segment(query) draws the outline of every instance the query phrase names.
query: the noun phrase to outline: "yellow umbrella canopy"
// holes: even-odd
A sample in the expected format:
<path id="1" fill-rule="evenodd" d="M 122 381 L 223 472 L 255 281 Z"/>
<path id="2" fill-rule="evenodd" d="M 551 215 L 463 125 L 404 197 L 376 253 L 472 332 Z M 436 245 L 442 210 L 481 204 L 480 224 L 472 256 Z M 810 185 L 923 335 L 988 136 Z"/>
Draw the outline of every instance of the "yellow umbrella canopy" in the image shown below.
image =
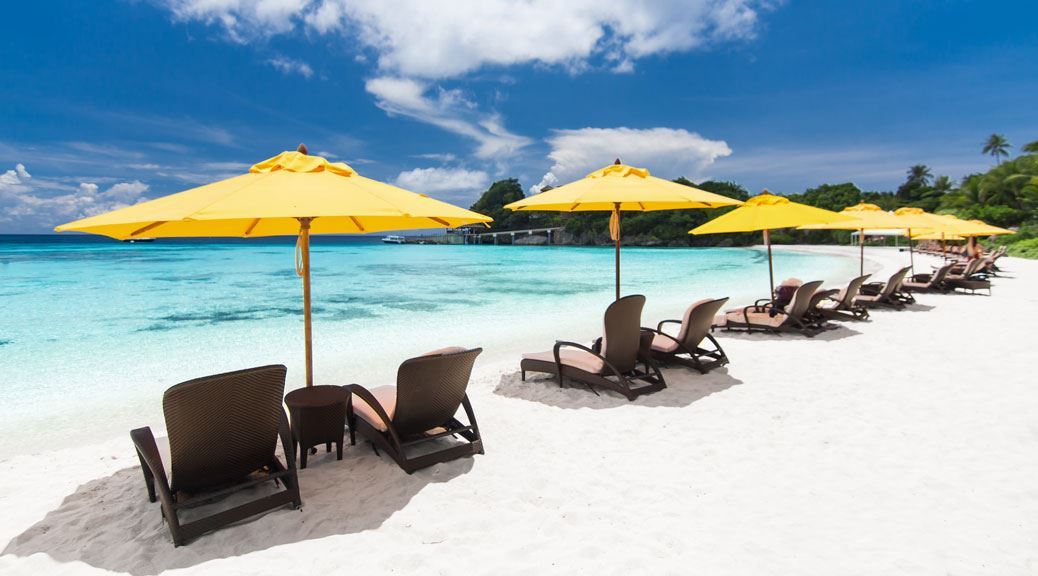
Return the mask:
<path id="1" fill-rule="evenodd" d="M 554 211 L 567 212 L 608 211 L 612 213 L 610 221 L 610 234 L 615 246 L 615 261 L 616 299 L 620 298 L 620 213 L 624 211 L 646 211 L 712 208 L 739 205 L 740 201 L 685 185 L 652 176 L 647 169 L 621 164 L 618 159 L 614 164 L 590 173 L 584 178 L 506 205 L 505 208 L 517 211 Z"/>
<path id="2" fill-rule="evenodd" d="M 313 384 L 312 361 L 309 237 L 314 233 L 362 233 L 375 231 L 451 227 L 493 220 L 489 217 L 361 176 L 345 163 L 330 163 L 324 157 L 308 155 L 304 145 L 295 152 L 285 152 L 252 166 L 249 173 L 160 198 L 58 226 L 55 231 L 80 231 L 123 239 L 142 237 L 244 237 L 283 235 L 297 235 L 297 271 L 303 279 L 306 380 L 308 386 Z"/>
<path id="3" fill-rule="evenodd" d="M 301 219 L 310 219 L 310 233 L 358 233 L 421 228 L 453 227 L 476 222 L 491 222 L 490 218 L 431 198 L 361 176 L 345 163 L 329 163 L 325 158 L 298 152 L 284 152 L 250 167 L 249 173 L 103 214 L 57 226 L 56 231 L 81 231 L 123 239 L 138 237 L 248 237 L 299 234 Z"/>
<path id="4" fill-rule="evenodd" d="M 930 231 L 937 232 L 943 231 L 963 237 L 978 237 L 1011 234 L 1016 233 L 1011 230 L 987 224 L 981 220 L 963 220 L 951 215 L 931 215 L 936 219 L 938 223 L 943 223 L 943 226 L 939 225 L 932 227 Z"/>
<path id="5" fill-rule="evenodd" d="M 954 241 L 965 240 L 965 237 L 951 233 L 933 232 L 927 232 L 923 232 L 918 234 L 913 234 L 911 237 L 912 240 L 956 240 Z"/>
<path id="6" fill-rule="evenodd" d="M 971 235 L 986 236 L 1002 235 L 1015 234 L 1016 232 L 1012 230 L 988 224 L 978 219 L 966 221 L 974 227 L 977 233 Z"/>
<path id="7" fill-rule="evenodd" d="M 864 264 L 864 230 L 888 230 L 905 229 L 904 220 L 900 220 L 894 215 L 884 210 L 877 205 L 862 201 L 856 205 L 844 208 L 839 214 L 849 216 L 851 220 L 813 225 L 802 226 L 801 229 L 857 230 L 859 234 L 860 262 L 860 273 L 863 274 Z"/>
<path id="8" fill-rule="evenodd" d="M 912 241 L 916 236 L 914 231 L 924 230 L 935 232 L 942 230 L 948 225 L 941 216 L 925 212 L 923 209 L 916 207 L 901 207 L 894 211 L 894 215 L 902 222 L 908 236 L 908 241 L 911 267 L 914 275 L 914 251 Z M 946 238 L 937 238 L 943 240 Z M 942 231 L 939 235 L 943 235 Z"/>
<path id="9" fill-rule="evenodd" d="M 828 210 L 790 201 L 788 198 L 772 194 L 766 190 L 761 194 L 749 199 L 741 206 L 690 231 L 689 234 L 706 234 L 763 231 L 765 243 L 768 251 L 769 275 L 772 293 L 774 293 L 774 280 L 769 230 L 796 227 L 814 223 L 835 223 L 852 220 L 848 217 Z"/>

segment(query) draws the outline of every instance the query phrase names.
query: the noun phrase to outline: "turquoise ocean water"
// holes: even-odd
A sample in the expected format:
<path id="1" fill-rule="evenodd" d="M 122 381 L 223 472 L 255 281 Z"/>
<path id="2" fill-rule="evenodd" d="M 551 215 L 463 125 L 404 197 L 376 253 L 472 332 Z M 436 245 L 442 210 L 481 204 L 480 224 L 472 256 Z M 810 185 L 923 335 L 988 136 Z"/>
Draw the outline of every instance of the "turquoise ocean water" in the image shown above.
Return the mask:
<path id="1" fill-rule="evenodd" d="M 83 236 L 0 236 L 0 456 L 45 451 L 71 444 L 106 440 L 141 425 L 161 425 L 161 393 L 169 386 L 191 377 L 262 364 L 281 363 L 289 366 L 289 389 L 303 385 L 301 286 L 294 270 L 294 239 L 234 241 L 164 241 L 130 244 Z M 521 352 L 549 348 L 556 338 L 589 339 L 599 330 L 602 312 L 613 296 L 613 251 L 609 248 L 481 246 L 385 245 L 375 238 L 315 238 L 312 252 L 316 383 L 391 383 L 400 360 L 446 345 L 483 346 L 482 365 L 518 357 Z M 762 249 L 623 249 L 623 292 L 646 294 L 648 301 L 642 324 L 679 316 L 688 303 L 704 297 L 731 296 L 733 304 L 767 296 L 767 263 Z M 858 270 L 855 259 L 802 253 L 776 252 L 776 278 L 846 280 Z"/>

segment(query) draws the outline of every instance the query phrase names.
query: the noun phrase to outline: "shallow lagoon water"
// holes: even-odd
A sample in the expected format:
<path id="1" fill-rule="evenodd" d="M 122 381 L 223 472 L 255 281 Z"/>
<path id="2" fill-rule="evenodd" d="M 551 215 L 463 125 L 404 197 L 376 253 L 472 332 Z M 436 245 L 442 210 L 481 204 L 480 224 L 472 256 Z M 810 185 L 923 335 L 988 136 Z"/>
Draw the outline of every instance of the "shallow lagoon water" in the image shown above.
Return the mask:
<path id="1" fill-rule="evenodd" d="M 161 424 L 161 394 L 167 387 L 189 378 L 256 365 L 279 363 L 289 366 L 289 388 L 303 386 L 301 288 L 294 270 L 292 238 L 239 241 L 163 241 L 129 244 L 82 236 L 0 236 L 0 456 L 53 449 L 56 444 L 87 443 L 125 434 L 132 426 Z M 582 340 L 597 336 L 603 311 L 613 297 L 613 253 L 611 248 L 484 246 L 385 245 L 375 238 L 315 238 L 312 248 L 315 378 L 318 384 L 391 383 L 402 359 L 446 345 L 482 346 L 485 351 L 476 365 L 508 360 L 532 348 L 548 349 L 557 338 Z M 622 255 L 622 293 L 647 295 L 643 324 L 679 317 L 687 304 L 704 297 L 731 296 L 733 305 L 767 295 L 767 262 L 764 250 L 749 248 L 673 249 L 625 248 Z M 856 259 L 794 252 L 775 252 L 776 281 L 789 277 L 842 281 L 857 273 Z"/>

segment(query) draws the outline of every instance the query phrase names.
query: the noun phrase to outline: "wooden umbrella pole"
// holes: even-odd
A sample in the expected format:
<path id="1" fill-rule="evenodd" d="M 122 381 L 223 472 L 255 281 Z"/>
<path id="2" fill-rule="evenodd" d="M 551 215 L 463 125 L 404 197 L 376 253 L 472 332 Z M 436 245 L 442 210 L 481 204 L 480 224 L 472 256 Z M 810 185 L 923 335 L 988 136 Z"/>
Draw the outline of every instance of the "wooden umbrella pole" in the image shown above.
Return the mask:
<path id="1" fill-rule="evenodd" d="M 860 229 L 859 232 L 860 258 L 860 275 L 864 275 L 863 268 L 864 270 L 864 229 Z"/>
<path id="2" fill-rule="evenodd" d="M 907 228 L 908 238 L 908 243 L 910 255 L 910 265 L 912 274 L 914 275 L 914 258 L 912 240 L 911 228 Z"/>
<path id="3" fill-rule="evenodd" d="M 775 292 L 774 281 L 772 257 L 772 251 L 770 239 L 770 231 L 766 228 L 763 232 L 763 236 L 767 249 L 769 272 L 770 298 L 774 303 L 774 296 Z"/>
<path id="4" fill-rule="evenodd" d="M 619 231 L 620 225 L 620 203 L 614 203 L 614 216 L 616 219 L 617 226 L 616 237 L 614 242 L 615 258 L 615 299 L 620 300 L 620 235 Z"/>
<path id="5" fill-rule="evenodd" d="M 313 385 L 312 336 L 311 303 L 310 243 L 310 230 L 311 218 L 299 218 L 300 228 L 298 249 L 300 261 L 297 265 L 297 272 L 303 277 L 304 322 L 305 344 L 305 361 L 306 383 L 307 388 Z"/>

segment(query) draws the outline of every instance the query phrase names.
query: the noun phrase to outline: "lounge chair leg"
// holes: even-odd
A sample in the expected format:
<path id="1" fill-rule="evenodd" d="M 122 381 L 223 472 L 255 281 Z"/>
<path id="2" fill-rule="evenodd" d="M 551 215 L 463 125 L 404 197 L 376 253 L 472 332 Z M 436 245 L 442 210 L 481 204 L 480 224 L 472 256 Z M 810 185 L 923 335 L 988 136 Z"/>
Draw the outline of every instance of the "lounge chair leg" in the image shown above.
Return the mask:
<path id="1" fill-rule="evenodd" d="M 371 445 L 372 448 L 375 454 L 375 455 L 380 457 L 380 454 L 378 450 L 376 445 L 372 442 Z"/>
<path id="2" fill-rule="evenodd" d="M 526 372 L 525 370 L 521 370 L 521 381 L 526 381 Z"/>

